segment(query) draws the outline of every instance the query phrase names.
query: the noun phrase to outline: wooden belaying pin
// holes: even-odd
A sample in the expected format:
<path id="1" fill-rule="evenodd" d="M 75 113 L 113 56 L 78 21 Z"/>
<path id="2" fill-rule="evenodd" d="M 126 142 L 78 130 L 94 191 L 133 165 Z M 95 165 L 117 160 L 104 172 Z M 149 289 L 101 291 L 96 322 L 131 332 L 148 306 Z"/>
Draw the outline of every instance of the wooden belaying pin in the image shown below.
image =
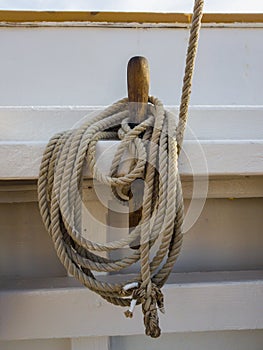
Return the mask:
<path id="1" fill-rule="evenodd" d="M 127 83 L 128 89 L 129 111 L 130 120 L 131 126 L 141 123 L 145 119 L 147 112 L 147 108 L 149 93 L 149 66 L 146 57 L 136 56 L 130 59 L 128 63 L 127 70 Z M 131 186 L 131 191 L 129 205 L 129 227 L 131 231 L 136 225 L 137 226 L 141 218 L 142 205 L 143 199 L 144 184 L 143 180 L 138 179 L 133 182 Z M 134 243 L 136 244 L 131 243 L 131 247 L 138 248 L 138 242 Z"/>
<path id="2" fill-rule="evenodd" d="M 145 118 L 147 111 L 147 106 L 149 94 L 149 66 L 146 57 L 136 56 L 130 59 L 128 63 L 127 70 L 127 78 L 128 92 L 129 108 L 130 118 L 131 122 L 136 124 L 142 122 Z"/>

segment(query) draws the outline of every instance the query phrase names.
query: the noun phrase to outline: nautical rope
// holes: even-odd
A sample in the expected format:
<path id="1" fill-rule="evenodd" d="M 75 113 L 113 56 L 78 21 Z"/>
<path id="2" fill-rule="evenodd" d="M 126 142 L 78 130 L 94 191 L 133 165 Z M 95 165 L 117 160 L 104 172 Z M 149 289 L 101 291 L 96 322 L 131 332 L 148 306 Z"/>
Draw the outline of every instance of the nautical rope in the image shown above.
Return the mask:
<path id="1" fill-rule="evenodd" d="M 46 228 L 52 239 L 58 256 L 68 272 L 90 289 L 115 305 L 130 306 L 125 315 L 131 318 L 136 304 L 141 304 L 144 315 L 145 332 L 152 337 L 157 337 L 161 334 L 157 310 L 164 311 L 163 295 L 161 289 L 169 275 L 179 254 L 182 242 L 183 200 L 180 178 L 178 171 L 178 158 L 182 144 L 187 115 L 199 31 L 201 23 L 203 0 L 196 0 L 193 14 L 179 116 L 179 122 L 177 126 L 173 115 L 164 109 L 163 105 L 157 98 L 149 97 L 146 120 L 132 128 L 129 124 L 129 103 L 126 98 L 117 102 L 77 129 L 60 133 L 51 138 L 43 155 L 38 182 L 38 196 L 41 215 Z M 139 178 L 145 181 L 141 219 L 139 225 L 132 230 L 128 236 L 117 241 L 102 243 L 93 242 L 84 237 L 81 232 L 81 213 L 83 170 L 86 161 L 93 178 L 111 187 L 114 195 L 125 204 L 125 199 L 117 194 L 127 194 L 133 181 Z M 119 138 L 120 142 L 112 163 L 110 175 L 101 173 L 95 161 L 96 145 L 99 140 Z M 94 276 L 93 271 L 115 272 L 131 266 L 140 260 L 140 273 L 131 280 L 124 283 L 111 283 L 102 281 L 98 276 Z M 139 236 L 140 242 L 138 249 L 129 251 L 130 255 L 122 259 L 116 260 L 104 257 L 100 253 L 129 247 Z M 119 175 L 119 165 L 128 149 L 134 159 L 127 174 Z M 155 255 L 150 254 L 153 250 Z"/>

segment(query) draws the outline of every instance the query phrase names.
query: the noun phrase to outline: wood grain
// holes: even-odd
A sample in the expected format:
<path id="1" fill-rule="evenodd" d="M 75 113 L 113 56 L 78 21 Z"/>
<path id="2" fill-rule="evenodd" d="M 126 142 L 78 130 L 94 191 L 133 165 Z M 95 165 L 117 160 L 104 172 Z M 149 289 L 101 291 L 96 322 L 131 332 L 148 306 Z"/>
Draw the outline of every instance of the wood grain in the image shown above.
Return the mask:
<path id="1" fill-rule="evenodd" d="M 127 72 L 128 97 L 129 101 L 130 117 L 131 121 L 135 123 L 139 123 L 143 121 L 145 117 L 147 110 L 147 105 L 149 93 L 149 66 L 146 57 L 136 56 L 130 59 L 128 63 Z"/>
<path id="2" fill-rule="evenodd" d="M 148 99 L 149 93 L 149 66 L 146 57 L 136 56 L 130 59 L 128 63 L 127 70 L 127 78 L 128 92 L 129 106 L 130 120 L 133 125 L 138 124 L 144 120 L 147 112 Z M 129 212 L 129 225 L 130 231 L 139 224 L 141 218 L 142 210 L 144 186 L 144 182 L 140 179 L 137 179 L 132 183 L 130 191 Z M 139 242 L 137 241 L 131 244 L 131 247 L 135 249 L 139 247 Z"/>

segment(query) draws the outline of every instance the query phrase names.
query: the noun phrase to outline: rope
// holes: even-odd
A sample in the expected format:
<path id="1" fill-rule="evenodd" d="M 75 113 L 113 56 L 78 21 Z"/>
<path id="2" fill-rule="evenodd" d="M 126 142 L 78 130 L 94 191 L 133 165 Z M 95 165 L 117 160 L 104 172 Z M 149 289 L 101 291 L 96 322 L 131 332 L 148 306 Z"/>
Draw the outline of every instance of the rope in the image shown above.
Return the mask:
<path id="1" fill-rule="evenodd" d="M 164 109 L 163 105 L 157 98 L 149 97 L 146 120 L 132 128 L 129 124 L 129 103 L 126 98 L 117 102 L 77 129 L 59 133 L 51 138 L 43 155 L 38 182 L 38 195 L 40 212 L 46 228 L 52 239 L 58 256 L 68 272 L 91 290 L 113 304 L 130 307 L 124 314 L 128 317 L 132 317 L 135 304 L 141 304 L 144 315 L 145 332 L 152 337 L 157 337 L 161 334 L 157 310 L 164 311 L 163 295 L 161 289 L 169 275 L 179 254 L 182 242 L 183 200 L 180 178 L 178 171 L 178 159 L 183 139 L 183 135 L 186 123 L 190 92 L 199 31 L 201 23 L 203 0 L 196 0 L 191 28 L 179 117 L 179 122 L 177 126 L 173 115 Z M 139 225 L 132 230 L 128 236 L 119 240 L 105 243 L 94 242 L 84 237 L 81 231 L 81 217 L 83 170 L 86 160 L 93 178 L 111 187 L 113 193 L 124 205 L 128 203 L 120 193 L 127 194 L 133 182 L 139 178 L 145 181 L 141 219 Z M 109 176 L 101 173 L 95 162 L 96 145 L 99 140 L 117 138 L 121 140 L 113 160 Z M 94 271 L 117 272 L 134 264 L 140 260 L 140 273 L 131 280 L 124 283 L 111 283 L 103 281 L 94 275 Z M 124 248 L 128 249 L 138 237 L 140 242 L 138 249 L 129 251 L 130 254 L 122 259 L 112 259 L 104 257 L 101 253 Z M 119 165 L 127 150 L 131 153 L 134 159 L 127 174 L 118 175 Z M 154 250 L 155 255 L 150 254 Z"/>

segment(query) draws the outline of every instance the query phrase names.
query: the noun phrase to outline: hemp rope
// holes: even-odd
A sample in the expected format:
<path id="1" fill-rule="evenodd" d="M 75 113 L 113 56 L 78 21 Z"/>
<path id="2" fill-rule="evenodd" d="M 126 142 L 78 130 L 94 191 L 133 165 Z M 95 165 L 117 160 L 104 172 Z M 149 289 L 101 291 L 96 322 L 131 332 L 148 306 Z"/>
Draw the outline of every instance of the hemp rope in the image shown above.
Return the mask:
<path id="1" fill-rule="evenodd" d="M 91 290 L 115 305 L 130 306 L 125 315 L 131 318 L 136 304 L 141 304 L 144 315 L 145 332 L 152 337 L 157 337 L 161 334 L 157 310 L 164 311 L 163 295 L 161 289 L 169 275 L 179 254 L 182 242 L 183 204 L 182 190 L 178 168 L 178 157 L 181 149 L 188 111 L 194 65 L 202 14 L 203 0 L 196 0 L 193 15 L 188 48 L 179 115 L 179 121 L 177 126 L 173 115 L 164 109 L 162 104 L 157 98 L 149 97 L 146 120 L 132 128 L 129 124 L 129 103 L 127 98 L 120 100 L 77 129 L 59 133 L 51 138 L 43 155 L 38 182 L 38 196 L 40 212 L 46 228 L 52 239 L 58 256 L 68 272 Z M 81 235 L 81 197 L 83 176 L 82 171 L 86 160 L 93 178 L 111 187 L 115 195 L 124 203 L 125 201 L 118 193 L 127 194 L 134 180 L 139 178 L 145 180 L 141 221 L 126 238 L 106 243 L 92 242 Z M 100 172 L 95 161 L 96 145 L 99 140 L 117 138 L 121 140 L 112 163 L 110 176 Z M 130 266 L 140 260 L 141 268 L 140 273 L 131 281 L 120 283 L 103 282 L 91 271 L 115 272 Z M 137 237 L 141 238 L 139 248 L 132 251 L 130 255 L 122 259 L 116 260 L 100 256 L 101 252 L 108 252 L 122 248 L 129 248 Z M 127 174 L 118 176 L 118 168 L 124 154 L 128 149 L 134 159 Z M 156 249 L 155 255 L 150 257 L 151 248 Z M 157 237 L 162 237 L 158 244 Z"/>

